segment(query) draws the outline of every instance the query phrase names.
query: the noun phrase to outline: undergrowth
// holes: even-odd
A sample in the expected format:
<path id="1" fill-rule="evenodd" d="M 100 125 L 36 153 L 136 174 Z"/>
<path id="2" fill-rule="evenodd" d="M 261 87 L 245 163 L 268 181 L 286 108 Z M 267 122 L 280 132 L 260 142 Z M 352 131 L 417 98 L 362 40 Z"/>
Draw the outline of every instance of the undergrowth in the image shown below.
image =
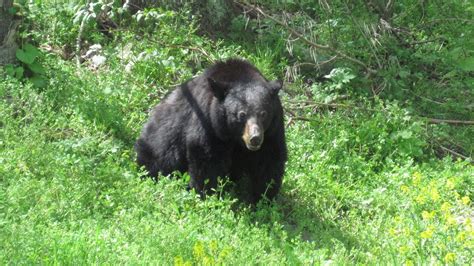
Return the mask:
<path id="1" fill-rule="evenodd" d="M 46 11 L 53 7 L 40 5 L 30 14 L 38 17 L 38 24 L 33 24 L 32 41 L 47 50 L 41 58 L 48 78 L 48 85 L 39 89 L 29 82 L 8 77 L 0 81 L 0 263 L 5 264 L 172 264 L 178 265 L 253 264 L 435 264 L 473 264 L 474 232 L 472 200 L 474 190 L 472 165 L 468 161 L 437 158 L 431 148 L 426 124 L 394 99 L 361 100 L 361 95 L 349 93 L 352 76 L 347 72 L 341 79 L 333 78 L 327 83 L 308 85 L 301 77 L 287 86 L 281 96 L 287 112 L 287 138 L 289 157 L 282 191 L 274 203 L 262 202 L 254 207 L 246 205 L 235 196 L 237 187 L 224 178 L 215 195 L 201 201 L 195 193 L 186 191 L 186 178 L 161 178 L 157 183 L 139 177 L 144 173 L 134 162 L 133 144 L 150 110 L 172 86 L 178 84 L 200 72 L 214 60 L 235 56 L 244 57 L 255 63 L 268 78 L 281 78 L 286 64 L 276 49 L 264 45 L 251 49 L 241 45 L 211 40 L 196 34 L 196 28 L 188 15 L 157 9 L 156 23 L 146 29 L 135 21 L 108 40 L 91 36 L 89 42 L 102 42 L 106 64 L 97 69 L 90 69 L 86 61 L 80 68 L 55 48 L 73 46 L 75 31 L 65 31 L 72 26 L 73 9 L 61 6 L 56 18 Z M 296 106 L 298 101 L 323 101 L 329 106 Z M 335 99 L 345 98 L 338 108 L 330 104 Z"/>

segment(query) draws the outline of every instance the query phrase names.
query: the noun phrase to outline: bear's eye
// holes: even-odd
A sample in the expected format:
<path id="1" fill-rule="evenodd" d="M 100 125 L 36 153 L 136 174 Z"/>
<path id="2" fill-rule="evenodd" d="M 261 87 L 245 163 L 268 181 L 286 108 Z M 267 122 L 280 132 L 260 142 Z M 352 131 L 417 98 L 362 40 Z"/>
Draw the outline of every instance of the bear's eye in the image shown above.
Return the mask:
<path id="1" fill-rule="evenodd" d="M 265 111 L 264 111 L 260 112 L 261 119 L 262 118 L 266 118 L 267 114 L 267 112 Z"/>
<path id="2" fill-rule="evenodd" d="M 241 121 L 245 120 L 245 119 L 247 115 L 244 111 L 239 111 L 238 114 L 238 119 Z"/>

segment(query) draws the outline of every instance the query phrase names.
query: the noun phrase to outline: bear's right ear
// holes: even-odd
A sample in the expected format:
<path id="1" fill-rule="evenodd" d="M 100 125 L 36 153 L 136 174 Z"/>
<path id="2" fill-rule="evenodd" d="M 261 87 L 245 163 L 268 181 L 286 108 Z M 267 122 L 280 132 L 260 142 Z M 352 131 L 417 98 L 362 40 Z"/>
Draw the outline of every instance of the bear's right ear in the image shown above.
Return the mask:
<path id="1" fill-rule="evenodd" d="M 273 95 L 278 95 L 278 93 L 281 89 L 283 85 L 283 82 L 281 80 L 277 80 L 275 81 L 270 81 L 269 84 L 270 89 Z"/>
<path id="2" fill-rule="evenodd" d="M 218 99 L 222 101 L 226 96 L 230 88 L 230 84 L 226 82 L 218 81 L 212 78 L 208 78 L 209 85 L 212 92 L 214 96 Z"/>

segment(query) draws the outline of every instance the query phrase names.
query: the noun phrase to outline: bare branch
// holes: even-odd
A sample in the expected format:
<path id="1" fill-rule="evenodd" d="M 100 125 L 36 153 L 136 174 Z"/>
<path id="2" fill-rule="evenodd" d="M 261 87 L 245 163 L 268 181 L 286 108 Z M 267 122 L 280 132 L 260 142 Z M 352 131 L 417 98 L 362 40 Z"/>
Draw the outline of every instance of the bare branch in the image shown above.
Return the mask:
<path id="1" fill-rule="evenodd" d="M 324 61 L 321 61 L 317 63 L 303 62 L 295 64 L 294 67 L 309 66 L 316 68 L 318 68 L 337 59 L 337 56 L 334 56 L 329 59 Z"/>
<path id="2" fill-rule="evenodd" d="M 458 18 L 443 18 L 439 19 L 435 19 L 422 23 L 418 24 L 417 27 L 422 27 L 426 25 L 429 25 L 441 22 L 451 21 L 455 21 L 463 23 L 474 24 L 474 20 L 470 19 Z"/>
<path id="3" fill-rule="evenodd" d="M 464 120 L 448 120 L 442 119 L 428 118 L 424 117 L 427 119 L 428 123 L 435 124 L 439 124 L 444 123 L 461 126 L 462 125 L 474 125 L 474 121 Z"/>
<path id="4" fill-rule="evenodd" d="M 472 158 L 466 156 L 457 152 L 446 147 L 440 144 L 438 144 L 439 146 L 442 150 L 451 154 L 455 157 L 458 157 L 469 161 L 472 162 Z"/>
<path id="5" fill-rule="evenodd" d="M 410 47 L 411 46 L 422 44 L 433 42 L 439 41 L 440 40 L 445 41 L 447 40 L 443 37 L 438 37 L 440 38 L 429 39 L 431 40 L 418 41 L 409 43 Z"/>
<path id="6" fill-rule="evenodd" d="M 324 107 L 337 108 L 356 109 L 360 110 L 377 111 L 375 110 L 370 108 L 357 106 L 353 105 L 338 103 L 334 103 L 334 101 L 335 101 L 343 99 L 346 97 L 342 97 L 335 100 L 329 103 L 317 102 L 311 100 L 301 101 L 284 100 L 284 102 L 291 104 L 301 105 L 293 108 L 299 109 L 315 107 L 326 106 Z"/>
<path id="7" fill-rule="evenodd" d="M 313 120 L 310 120 L 312 119 L 306 117 L 300 116 L 299 116 L 293 112 L 293 111 L 288 108 L 284 107 L 285 113 L 286 111 L 289 115 L 290 113 L 290 118 L 288 122 L 287 121 L 287 125 L 288 127 L 291 123 L 292 125 L 293 120 L 300 120 L 308 122 Z"/>

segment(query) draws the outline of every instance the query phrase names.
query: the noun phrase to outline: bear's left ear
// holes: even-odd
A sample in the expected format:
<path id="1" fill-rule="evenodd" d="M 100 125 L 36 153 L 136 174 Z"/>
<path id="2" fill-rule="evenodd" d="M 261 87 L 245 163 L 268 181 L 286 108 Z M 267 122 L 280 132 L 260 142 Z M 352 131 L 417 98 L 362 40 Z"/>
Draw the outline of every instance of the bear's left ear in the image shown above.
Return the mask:
<path id="1" fill-rule="evenodd" d="M 272 94 L 277 95 L 281 88 L 282 88 L 283 82 L 281 80 L 277 80 L 275 81 L 271 81 L 270 80 L 269 85 L 270 90 L 271 88 Z"/>
<path id="2" fill-rule="evenodd" d="M 224 99 L 228 92 L 230 88 L 230 84 L 228 82 L 218 81 L 212 78 L 208 78 L 209 85 L 212 92 L 214 96 L 218 99 L 222 101 Z"/>

